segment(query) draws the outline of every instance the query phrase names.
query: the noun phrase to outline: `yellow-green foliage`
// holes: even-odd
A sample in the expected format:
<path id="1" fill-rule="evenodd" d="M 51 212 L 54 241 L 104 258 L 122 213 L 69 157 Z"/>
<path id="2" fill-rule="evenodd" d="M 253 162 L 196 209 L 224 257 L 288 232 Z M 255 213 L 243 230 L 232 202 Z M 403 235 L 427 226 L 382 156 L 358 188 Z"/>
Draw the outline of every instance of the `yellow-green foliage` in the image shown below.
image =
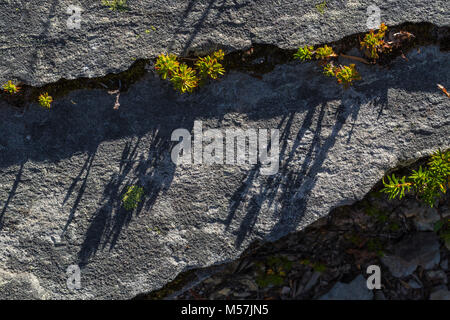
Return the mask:
<path id="1" fill-rule="evenodd" d="M 330 47 L 326 45 L 324 47 L 320 47 L 315 50 L 316 59 L 327 59 L 331 57 L 335 57 L 336 55 L 331 47 Z"/>
<path id="2" fill-rule="evenodd" d="M 128 187 L 127 191 L 124 195 L 122 199 L 122 202 L 125 209 L 129 211 L 135 209 L 138 205 L 144 193 L 144 189 L 141 187 L 135 185 Z"/>
<path id="3" fill-rule="evenodd" d="M 323 73 L 327 76 L 336 77 L 338 83 L 343 85 L 346 89 L 351 85 L 353 81 L 362 79 L 361 78 L 358 72 L 357 73 L 354 63 L 349 66 L 343 66 L 335 67 L 333 60 L 336 60 L 337 54 L 333 51 L 332 47 L 325 45 L 314 50 L 312 46 L 304 46 L 303 48 L 299 47 L 297 51 L 294 55 L 294 59 L 302 60 L 303 61 L 312 59 L 312 56 L 315 55 L 316 59 L 320 60 L 319 64 L 324 65 L 323 69 Z"/>
<path id="4" fill-rule="evenodd" d="M 5 84 L 3 86 L 4 91 L 9 93 L 12 94 L 17 93 L 20 89 L 20 87 L 18 87 L 14 84 L 13 84 L 11 80 L 10 80 Z"/>
<path id="5" fill-rule="evenodd" d="M 196 71 L 186 65 L 186 64 L 182 63 L 179 67 L 177 72 L 174 74 L 170 80 L 174 86 L 175 89 L 182 93 L 188 92 L 192 92 L 198 85 L 199 78 L 196 75 Z"/>
<path id="6" fill-rule="evenodd" d="M 109 7 L 111 11 L 112 10 L 114 11 L 117 10 L 126 10 L 127 1 L 125 0 L 102 0 L 102 4 Z"/>
<path id="7" fill-rule="evenodd" d="M 186 63 L 179 63 L 175 54 L 167 54 L 169 55 L 162 54 L 158 57 L 155 65 L 155 69 L 162 79 L 169 79 L 173 85 L 175 90 L 179 91 L 180 93 L 191 92 L 208 78 L 215 79 L 224 74 L 225 70 L 219 61 L 224 60 L 224 53 L 221 49 L 210 55 L 198 58 L 194 65 L 194 68 L 189 67 Z"/>
<path id="8" fill-rule="evenodd" d="M 325 66 L 324 67 L 324 74 L 327 76 L 335 76 L 335 71 L 334 73 L 335 67 L 330 63 L 329 63 Z"/>
<path id="9" fill-rule="evenodd" d="M 201 56 L 198 60 L 195 65 L 199 72 L 199 76 L 204 79 L 210 77 L 213 79 L 217 79 L 219 75 L 223 75 L 225 73 L 225 69 L 223 67 L 218 61 L 224 59 L 224 54 L 222 50 L 220 50 L 211 55 L 209 55 L 203 58 Z"/>
<path id="10" fill-rule="evenodd" d="M 316 59 L 320 60 L 323 59 L 327 59 L 338 56 L 334 53 L 333 48 L 326 45 L 322 47 L 320 47 L 314 50 L 313 46 L 306 46 L 306 44 L 303 48 L 299 47 L 297 51 L 294 55 L 294 58 L 303 61 L 312 59 L 312 56 L 315 55 Z"/>
<path id="11" fill-rule="evenodd" d="M 356 80 L 360 80 L 361 78 L 358 72 L 356 71 L 355 64 L 350 64 L 350 66 L 344 66 L 336 67 L 334 70 L 335 75 L 339 84 L 343 84 L 345 88 L 353 84 L 351 83 Z"/>
<path id="12" fill-rule="evenodd" d="M 155 65 L 155 68 L 157 72 L 161 77 L 163 79 L 167 79 L 167 77 L 171 78 L 170 77 L 178 72 L 179 64 L 179 62 L 175 59 L 177 59 L 176 55 L 172 54 L 168 54 L 168 55 L 161 54 L 158 58 Z"/>
<path id="13" fill-rule="evenodd" d="M 387 184 L 383 179 L 384 188 L 380 191 L 389 195 L 389 199 L 393 199 L 397 197 L 400 199 L 405 195 L 405 191 L 409 191 L 412 189 L 420 199 L 432 207 L 437 199 L 441 197 L 447 190 L 450 186 L 450 149 L 443 153 L 439 150 L 432 155 L 431 159 L 428 163 L 428 167 L 422 169 L 421 165 L 417 171 L 413 170 L 411 175 L 407 177 L 405 176 L 399 178 L 392 174 L 392 176 L 387 176 L 388 180 Z"/>
<path id="14" fill-rule="evenodd" d="M 39 104 L 43 107 L 45 107 L 49 109 L 51 108 L 51 104 L 53 101 L 52 97 L 48 95 L 47 91 L 46 93 L 40 95 L 38 99 L 39 100 Z"/>
<path id="15" fill-rule="evenodd" d="M 299 47 L 297 51 L 294 55 L 294 58 L 302 61 L 309 60 L 313 59 L 312 58 L 313 50 L 314 52 L 313 46 L 306 46 L 306 44 L 303 48 Z"/>
<path id="16" fill-rule="evenodd" d="M 382 23 L 377 33 L 374 32 L 374 30 L 370 30 L 368 34 L 365 35 L 364 39 L 360 43 L 362 51 L 363 50 L 367 57 L 374 59 L 379 59 L 379 53 L 384 51 L 388 49 L 389 47 L 385 45 L 383 38 L 385 37 L 385 33 L 388 27 L 383 23 Z"/>
<path id="17" fill-rule="evenodd" d="M 327 76 L 337 77 L 336 78 L 339 84 L 343 84 L 345 88 L 347 88 L 354 83 L 351 83 L 356 80 L 360 80 L 361 78 L 358 72 L 357 72 L 354 64 L 350 64 L 350 66 L 343 66 L 335 67 L 332 63 L 328 63 L 328 64 L 324 66 L 324 74 Z"/>

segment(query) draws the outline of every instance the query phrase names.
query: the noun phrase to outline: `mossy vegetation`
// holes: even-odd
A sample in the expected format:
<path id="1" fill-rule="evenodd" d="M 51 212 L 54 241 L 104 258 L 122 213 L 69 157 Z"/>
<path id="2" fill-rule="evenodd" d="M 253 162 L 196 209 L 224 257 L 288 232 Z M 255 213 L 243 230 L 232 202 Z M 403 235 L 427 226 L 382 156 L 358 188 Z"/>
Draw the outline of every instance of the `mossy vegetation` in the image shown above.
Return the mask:
<path id="1" fill-rule="evenodd" d="M 283 284 L 285 280 L 286 273 L 290 271 L 292 267 L 292 262 L 285 257 L 281 256 L 270 256 L 263 261 L 256 263 L 257 267 L 258 267 L 257 272 L 256 282 L 260 288 L 264 288 L 270 285 L 279 286 Z"/>

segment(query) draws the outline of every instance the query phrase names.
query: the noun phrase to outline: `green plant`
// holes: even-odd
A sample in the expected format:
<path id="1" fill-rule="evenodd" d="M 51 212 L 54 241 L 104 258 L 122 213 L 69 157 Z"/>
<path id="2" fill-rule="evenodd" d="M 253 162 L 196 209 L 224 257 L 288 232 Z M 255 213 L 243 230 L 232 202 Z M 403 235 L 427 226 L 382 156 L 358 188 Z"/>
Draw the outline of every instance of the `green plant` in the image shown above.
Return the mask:
<path id="1" fill-rule="evenodd" d="M 292 262 L 286 258 L 281 256 L 271 256 L 273 257 L 268 257 L 265 263 L 257 263 L 258 268 L 259 266 L 258 275 L 256 278 L 256 283 L 262 288 L 266 287 L 270 285 L 282 285 L 287 272 L 291 270 L 292 266 Z"/>
<path id="2" fill-rule="evenodd" d="M 157 59 L 155 66 L 156 71 L 160 75 L 162 79 L 167 79 L 167 77 L 171 78 L 170 77 L 175 74 L 178 73 L 179 63 L 177 59 L 176 55 L 172 54 L 164 55 L 166 54 L 161 54 Z"/>
<path id="3" fill-rule="evenodd" d="M 324 47 L 320 47 L 315 50 L 316 59 L 328 59 L 332 57 L 336 57 L 337 56 L 334 52 L 332 48 L 326 45 Z"/>
<path id="4" fill-rule="evenodd" d="M 416 193 L 417 197 L 432 207 L 433 207 L 436 200 L 446 193 L 447 190 L 450 185 L 450 150 L 443 152 L 437 150 L 431 157 L 426 168 L 422 169 L 421 165 L 418 170 L 412 170 L 412 174 L 407 177 L 405 176 L 398 178 L 393 173 L 392 176 L 387 176 L 388 182 L 386 183 L 383 177 L 383 182 L 384 188 L 380 191 L 389 195 L 389 199 L 393 199 L 397 197 L 400 199 L 404 197 L 405 193 L 411 190 L 411 189 Z"/>
<path id="5" fill-rule="evenodd" d="M 162 54 L 158 57 L 155 65 L 155 69 L 162 79 L 166 79 L 168 78 L 173 85 L 175 90 L 177 90 L 181 93 L 192 92 L 199 84 L 203 84 L 207 78 L 216 79 L 225 73 L 225 70 L 219 61 L 224 60 L 224 53 L 221 49 L 210 55 L 198 58 L 194 64 L 194 68 L 189 67 L 186 63 L 178 63 L 176 55 L 172 54 L 167 55 Z"/>
<path id="6" fill-rule="evenodd" d="M 217 61 L 224 60 L 224 54 L 222 50 L 220 50 L 211 55 L 209 55 L 203 58 L 201 56 L 195 64 L 198 70 L 200 78 L 205 79 L 209 77 L 213 79 L 217 79 L 219 75 L 223 75 L 225 71 L 222 65 Z"/>
<path id="7" fill-rule="evenodd" d="M 325 65 L 323 70 L 325 75 L 328 76 L 335 76 L 335 68 L 331 63 L 327 63 L 329 64 Z"/>
<path id="8" fill-rule="evenodd" d="M 48 95 L 47 91 L 46 93 L 42 94 L 38 97 L 39 104 L 43 107 L 45 107 L 49 109 L 51 108 L 51 104 L 53 101 L 52 97 Z"/>
<path id="9" fill-rule="evenodd" d="M 126 0 L 102 0 L 102 4 L 109 7 L 109 9 L 114 11 L 116 10 L 123 11 L 127 9 L 126 5 L 127 5 Z"/>
<path id="10" fill-rule="evenodd" d="M 360 42 L 361 48 L 364 52 L 367 57 L 374 59 L 379 59 L 379 53 L 383 52 L 390 49 L 390 47 L 383 39 L 387 30 L 387 26 L 383 23 L 382 23 L 377 33 L 374 32 L 374 30 L 370 30 L 368 34 L 365 35 L 364 39 Z"/>
<path id="11" fill-rule="evenodd" d="M 318 59 L 320 64 L 325 66 L 323 68 L 323 73 L 327 76 L 332 77 L 336 77 L 338 83 L 343 85 L 345 89 L 346 88 L 353 84 L 353 81 L 362 79 L 356 69 L 354 63 L 349 66 L 335 66 L 334 61 L 338 56 L 331 47 L 325 45 L 322 47 L 320 47 L 314 50 L 312 46 L 299 47 L 297 51 L 294 55 L 294 59 L 303 61 L 307 60 L 311 60 L 313 55 Z"/>
<path id="12" fill-rule="evenodd" d="M 361 80 L 361 78 L 359 74 L 356 70 L 355 64 L 350 64 L 350 66 L 344 66 L 336 67 L 334 70 L 338 83 L 343 84 L 345 88 L 347 88 L 351 85 L 353 81 L 357 80 Z"/>
<path id="13" fill-rule="evenodd" d="M 5 84 L 3 86 L 4 91 L 9 93 L 12 94 L 17 93 L 20 89 L 20 87 L 18 87 L 14 84 L 13 84 L 11 80 L 10 80 Z"/>
<path id="14" fill-rule="evenodd" d="M 141 187 L 134 185 L 130 186 L 129 185 L 127 192 L 123 195 L 122 200 L 123 205 L 126 210 L 132 210 L 136 208 L 141 200 L 142 197 L 144 193 L 144 189 Z"/>
<path id="15" fill-rule="evenodd" d="M 314 50 L 313 47 L 314 46 L 306 46 L 306 44 L 303 48 L 299 47 L 297 51 L 294 55 L 294 58 L 303 61 L 312 59 L 312 55 Z"/>
<path id="16" fill-rule="evenodd" d="M 199 80 L 196 75 L 196 71 L 189 67 L 183 63 L 178 67 L 178 72 L 174 74 L 170 80 L 173 84 L 175 89 L 182 93 L 188 92 L 192 92 L 197 85 Z"/>

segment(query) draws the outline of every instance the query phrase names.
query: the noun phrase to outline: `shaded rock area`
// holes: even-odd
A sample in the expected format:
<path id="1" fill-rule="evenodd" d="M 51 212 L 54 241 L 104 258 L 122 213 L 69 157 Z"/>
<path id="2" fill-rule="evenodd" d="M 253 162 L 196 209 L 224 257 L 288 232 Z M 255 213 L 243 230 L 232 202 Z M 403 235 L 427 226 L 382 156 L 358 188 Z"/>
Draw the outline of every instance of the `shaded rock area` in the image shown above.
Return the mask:
<path id="1" fill-rule="evenodd" d="M 340 282 L 336 283 L 334 287 L 327 293 L 319 298 L 319 300 L 373 300 L 373 292 L 368 289 L 367 286 L 366 279 L 362 275 L 358 275 L 357 277 L 348 284 Z"/>
<path id="2" fill-rule="evenodd" d="M 273 1 L 268 0 L 127 0 L 127 11 L 112 11 L 99 0 L 53 0 L 49 1 L 29 0 L 2 0 L 0 4 L 0 50 L 2 58 L 0 62 L 0 83 L 10 80 L 20 81 L 37 87 L 61 79 L 74 79 L 82 77 L 95 77 L 126 70 L 138 59 L 153 58 L 163 52 L 170 52 L 186 55 L 209 52 L 215 48 L 222 48 L 228 52 L 250 48 L 254 44 L 269 44 L 286 49 L 293 49 L 306 44 L 315 45 L 338 40 L 349 35 L 368 31 L 367 20 L 375 20 L 369 6 L 377 6 L 382 21 L 389 25 L 396 25 L 406 22 L 427 22 L 440 26 L 448 26 L 450 21 L 445 0 L 426 1 L 414 0 L 401 1 L 363 0 L 336 0 L 326 1 L 326 6 L 320 10 L 316 7 L 321 1 L 311 0 L 302 1 L 294 0 Z"/>
<path id="3" fill-rule="evenodd" d="M 417 233 L 412 237 L 404 239 L 403 241 L 397 244 L 392 255 L 387 255 L 382 258 L 382 262 L 388 267 L 393 276 L 398 277 L 404 277 L 413 273 L 419 265 L 423 267 L 426 270 L 430 269 L 439 264 L 440 258 L 439 244 L 437 236 L 432 233 Z"/>
<path id="4" fill-rule="evenodd" d="M 143 79 L 121 94 L 119 111 L 113 109 L 115 97 L 104 90 L 78 90 L 56 101 L 50 111 L 31 104 L 21 111 L 0 101 L 0 245 L 0 267 L 2 288 L 11 288 L 24 273 L 31 290 L 28 298 L 73 299 L 130 298 L 162 287 L 183 271 L 233 261 L 254 241 L 274 241 L 292 232 L 303 229 L 335 208 L 360 200 L 389 169 L 430 154 L 438 148 L 449 149 L 449 98 L 436 88 L 437 83 L 449 84 L 450 56 L 434 45 L 409 52 L 408 60 L 397 58 L 388 69 L 375 66 L 357 66 L 364 80 L 346 91 L 333 80 L 319 76 L 322 70 L 314 63 L 280 65 L 260 79 L 238 72 L 230 72 L 218 82 L 211 83 L 194 94 L 181 96 L 150 72 Z M 279 170 L 275 175 L 262 175 L 262 165 L 228 165 L 174 164 L 171 159 L 171 133 L 181 127 L 193 132 L 194 121 L 202 121 L 204 129 L 280 129 Z M 144 200 L 134 212 L 126 212 L 121 205 L 120 198 L 130 184 L 139 184 L 145 189 Z M 73 291 L 68 287 L 66 270 L 71 264 L 81 267 L 81 288 Z M 24 294 L 19 290 L 1 289 L 0 298 L 15 298 Z M 305 280 L 302 286 L 314 287 L 316 281 Z"/>
<path id="5" fill-rule="evenodd" d="M 428 206 L 409 196 L 402 200 L 389 201 L 380 191 L 379 183 L 364 199 L 350 206 L 345 206 L 334 209 L 328 216 L 320 219 L 300 232 L 289 235 L 273 243 L 256 243 L 243 254 L 237 261 L 213 268 L 200 269 L 178 276 L 176 280 L 160 290 L 135 298 L 140 299 L 271 299 L 294 300 L 314 299 L 327 300 L 424 300 L 449 300 L 449 282 L 450 272 L 448 265 L 450 250 L 445 247 L 443 237 L 433 232 L 423 232 L 416 228 L 417 221 L 421 219 L 420 215 L 411 215 L 407 217 L 403 214 L 405 208 L 415 207 L 417 213 L 427 211 Z M 385 257 L 408 251 L 416 259 L 421 256 L 421 264 L 415 264 L 413 270 L 407 263 L 399 264 L 391 273 L 392 265 Z M 369 266 L 380 266 L 380 289 L 368 290 L 367 281 L 372 272 L 366 272 Z M 437 210 L 443 218 L 450 217 L 449 203 L 450 194 L 440 200 Z M 431 246 L 428 254 L 424 251 Z"/>

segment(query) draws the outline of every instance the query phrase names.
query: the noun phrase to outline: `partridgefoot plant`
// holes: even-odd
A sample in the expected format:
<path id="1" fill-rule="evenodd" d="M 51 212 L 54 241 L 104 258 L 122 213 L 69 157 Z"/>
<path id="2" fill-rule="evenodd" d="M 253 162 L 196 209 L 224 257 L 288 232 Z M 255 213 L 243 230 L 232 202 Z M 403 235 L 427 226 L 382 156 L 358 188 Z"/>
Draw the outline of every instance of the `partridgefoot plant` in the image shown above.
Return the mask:
<path id="1" fill-rule="evenodd" d="M 311 46 L 307 45 L 303 47 L 299 47 L 297 51 L 294 55 L 294 59 L 303 61 L 310 60 L 314 58 L 319 60 L 319 64 L 324 66 L 323 74 L 336 78 L 339 84 L 341 84 L 347 89 L 354 81 L 362 79 L 357 71 L 354 63 L 348 66 L 338 64 L 337 59 L 338 55 L 334 52 L 332 48 L 326 45 L 315 49 Z M 413 34 L 404 31 L 400 31 L 386 36 L 387 26 L 382 22 L 378 31 L 371 30 L 366 34 L 364 38 L 360 43 L 361 48 L 366 56 L 373 61 L 369 62 L 365 59 L 360 57 L 348 56 L 341 53 L 341 57 L 350 58 L 367 64 L 374 63 L 379 58 L 381 53 L 389 52 L 394 48 L 400 47 L 403 41 L 414 38 Z"/>
<path id="2" fill-rule="evenodd" d="M 351 64 L 350 66 L 336 65 L 336 62 L 334 61 L 338 56 L 331 47 L 326 45 L 315 49 L 311 46 L 304 46 L 302 49 L 301 46 L 295 54 L 294 53 L 294 58 L 302 61 L 311 60 L 313 56 L 318 60 L 320 64 L 324 66 L 323 69 L 324 74 L 327 76 L 335 77 L 340 85 L 341 84 L 346 88 L 353 84 L 353 81 L 362 79 L 356 69 L 355 64 Z"/>
<path id="3" fill-rule="evenodd" d="M 181 63 L 177 60 L 177 56 L 173 54 L 167 54 L 169 55 L 162 54 L 158 57 L 155 65 L 155 69 L 162 79 L 169 79 L 173 85 L 175 90 L 179 91 L 180 93 L 191 92 L 198 86 L 203 84 L 208 78 L 216 79 L 225 73 L 225 70 L 219 61 L 224 60 L 224 53 L 222 50 L 218 50 L 211 55 L 205 57 L 201 57 L 196 60 L 194 67 L 190 67 L 185 63 Z"/>
<path id="4" fill-rule="evenodd" d="M 53 98 L 50 96 L 49 96 L 47 92 L 45 93 L 40 95 L 38 99 L 40 105 L 43 107 L 50 109 L 51 107 L 51 103 L 53 102 Z"/>
<path id="5" fill-rule="evenodd" d="M 5 92 L 8 92 L 9 94 L 13 94 L 18 92 L 20 89 L 20 87 L 19 87 L 14 84 L 13 84 L 11 80 L 10 80 L 2 86 Z"/>
<path id="6" fill-rule="evenodd" d="M 361 48 L 366 56 L 374 61 L 380 58 L 380 54 L 392 51 L 392 49 L 396 48 L 401 46 L 404 41 L 416 37 L 411 33 L 405 31 L 401 31 L 394 33 L 389 34 L 389 36 L 386 36 L 387 27 L 383 22 L 379 28 L 377 32 L 371 30 L 366 34 L 364 38 L 360 43 Z"/>
<path id="7" fill-rule="evenodd" d="M 417 197 L 432 207 L 433 207 L 437 199 L 439 199 L 447 190 L 450 186 L 450 150 L 443 152 L 439 150 L 432 155 L 427 167 L 423 169 L 421 165 L 417 171 L 413 170 L 411 176 L 396 177 L 394 173 L 392 176 L 387 176 L 388 182 L 383 179 L 384 188 L 380 191 L 389 195 L 389 199 L 393 199 L 397 197 L 400 199 L 404 197 L 405 193 L 412 189 L 415 193 Z"/>

